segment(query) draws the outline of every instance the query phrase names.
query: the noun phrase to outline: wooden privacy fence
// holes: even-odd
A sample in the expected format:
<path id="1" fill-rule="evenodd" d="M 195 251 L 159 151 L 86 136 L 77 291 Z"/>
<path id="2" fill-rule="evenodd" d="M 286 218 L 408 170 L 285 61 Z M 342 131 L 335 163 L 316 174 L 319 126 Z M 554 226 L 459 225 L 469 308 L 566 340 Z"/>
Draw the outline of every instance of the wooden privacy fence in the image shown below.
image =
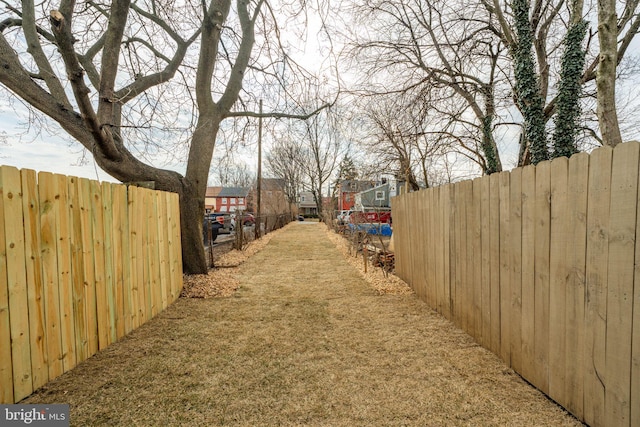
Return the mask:
<path id="1" fill-rule="evenodd" d="M 29 395 L 36 389 L 70 369 L 147 321 L 178 297 L 182 286 L 182 265 L 179 226 L 178 196 L 174 194 L 45 173 L 2 166 L 0 170 L 0 403 L 13 403 Z"/>
<path id="2" fill-rule="evenodd" d="M 639 186 L 640 144 L 626 143 L 614 148 L 600 148 L 589 154 L 584 153 L 502 173 L 400 196 L 393 200 L 394 238 L 397 274 L 413 287 L 421 298 L 497 355 L 530 382 L 590 426 L 640 426 L 640 285 Z"/>

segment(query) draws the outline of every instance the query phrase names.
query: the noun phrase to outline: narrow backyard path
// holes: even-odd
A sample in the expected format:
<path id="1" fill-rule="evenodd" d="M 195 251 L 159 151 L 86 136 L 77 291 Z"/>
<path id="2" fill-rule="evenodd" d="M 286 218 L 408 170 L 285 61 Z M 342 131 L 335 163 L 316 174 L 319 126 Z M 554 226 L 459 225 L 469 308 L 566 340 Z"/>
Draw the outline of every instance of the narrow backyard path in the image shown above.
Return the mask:
<path id="1" fill-rule="evenodd" d="M 317 223 L 294 223 L 276 234 L 266 248 L 240 266 L 240 288 L 231 298 L 181 299 L 152 321 L 42 389 L 22 403 L 71 403 L 71 425 L 146 426 L 516 426 L 577 426 L 582 425 L 491 355 L 412 295 L 377 295 L 355 268 L 349 265 L 327 236 L 326 227 Z"/>

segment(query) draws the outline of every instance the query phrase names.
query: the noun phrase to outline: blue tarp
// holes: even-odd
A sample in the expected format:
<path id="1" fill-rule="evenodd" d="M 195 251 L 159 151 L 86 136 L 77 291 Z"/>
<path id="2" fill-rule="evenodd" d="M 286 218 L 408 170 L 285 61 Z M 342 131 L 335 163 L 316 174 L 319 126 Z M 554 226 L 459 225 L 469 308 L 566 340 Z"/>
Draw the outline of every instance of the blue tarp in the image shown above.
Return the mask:
<path id="1" fill-rule="evenodd" d="M 355 229 L 359 231 L 364 231 L 368 233 L 373 235 L 392 236 L 392 229 L 389 224 L 367 223 L 361 223 L 359 224 L 349 224 L 349 227 L 353 230 Z"/>

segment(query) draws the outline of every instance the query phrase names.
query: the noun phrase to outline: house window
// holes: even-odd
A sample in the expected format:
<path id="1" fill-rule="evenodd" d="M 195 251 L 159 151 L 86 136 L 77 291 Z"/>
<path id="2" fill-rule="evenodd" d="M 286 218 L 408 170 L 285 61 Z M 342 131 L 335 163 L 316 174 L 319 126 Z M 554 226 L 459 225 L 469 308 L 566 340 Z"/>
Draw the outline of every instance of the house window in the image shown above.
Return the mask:
<path id="1" fill-rule="evenodd" d="M 238 203 L 239 205 L 243 205 L 244 203 L 244 198 L 240 197 L 239 199 L 238 197 Z"/>
<path id="2" fill-rule="evenodd" d="M 300 201 L 303 202 L 305 202 L 305 196 L 303 195 L 300 196 Z"/>
<path id="3" fill-rule="evenodd" d="M 227 202 L 227 198 L 222 198 L 222 204 L 226 204 L 225 205 L 229 202 Z"/>
<path id="4" fill-rule="evenodd" d="M 220 210 L 222 212 L 227 212 L 227 206 L 222 206 Z"/>
<path id="5" fill-rule="evenodd" d="M 232 205 L 236 205 L 236 198 L 231 198 L 231 203 Z"/>
<path id="6" fill-rule="evenodd" d="M 356 190 L 357 188 L 357 184 L 355 182 L 351 182 L 350 185 L 351 190 Z"/>
<path id="7" fill-rule="evenodd" d="M 385 198 L 385 192 L 383 191 L 376 191 L 375 194 L 375 199 L 376 201 L 380 200 L 384 200 Z"/>

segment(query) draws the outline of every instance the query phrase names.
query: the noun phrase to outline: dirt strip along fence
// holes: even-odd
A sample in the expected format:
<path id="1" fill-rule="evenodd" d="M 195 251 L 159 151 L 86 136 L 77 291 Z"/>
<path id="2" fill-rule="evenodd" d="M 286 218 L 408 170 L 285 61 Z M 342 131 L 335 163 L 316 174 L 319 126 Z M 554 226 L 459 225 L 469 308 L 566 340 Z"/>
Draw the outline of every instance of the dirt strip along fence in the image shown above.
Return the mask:
<path id="1" fill-rule="evenodd" d="M 0 170 L 0 404 L 17 402 L 45 384 L 143 324 L 178 298 L 182 287 L 182 266 L 178 198 L 175 194 L 48 173 L 2 166 Z"/>
<path id="2" fill-rule="evenodd" d="M 639 186 L 640 144 L 633 142 L 579 154 L 476 179 L 402 195 L 393 200 L 394 237 L 397 274 L 409 284 L 423 300 L 472 336 L 480 344 L 495 353 L 523 377 L 590 426 L 640 426 L 640 285 Z"/>

